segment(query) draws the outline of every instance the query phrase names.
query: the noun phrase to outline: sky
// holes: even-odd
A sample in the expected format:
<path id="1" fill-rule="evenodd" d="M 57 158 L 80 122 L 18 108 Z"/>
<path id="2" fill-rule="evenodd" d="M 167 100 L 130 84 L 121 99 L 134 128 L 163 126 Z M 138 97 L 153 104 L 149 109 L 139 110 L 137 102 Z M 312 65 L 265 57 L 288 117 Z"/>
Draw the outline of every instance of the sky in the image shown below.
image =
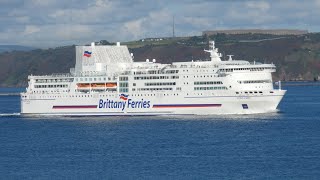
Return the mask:
<path id="1" fill-rule="evenodd" d="M 153 37 L 172 37 L 172 32 L 173 16 L 175 20 L 175 36 L 192 36 L 201 35 L 203 30 L 240 29 L 280 29 L 298 29 L 307 30 L 310 32 L 320 32 L 320 0 L 266 0 L 262 1 L 256 0 L 252 1 L 240 0 L 0 0 L 0 44 L 21 45 L 44 48 L 55 47 L 75 44 L 79 45 L 102 40 L 107 40 L 111 42 L 136 40 Z"/>

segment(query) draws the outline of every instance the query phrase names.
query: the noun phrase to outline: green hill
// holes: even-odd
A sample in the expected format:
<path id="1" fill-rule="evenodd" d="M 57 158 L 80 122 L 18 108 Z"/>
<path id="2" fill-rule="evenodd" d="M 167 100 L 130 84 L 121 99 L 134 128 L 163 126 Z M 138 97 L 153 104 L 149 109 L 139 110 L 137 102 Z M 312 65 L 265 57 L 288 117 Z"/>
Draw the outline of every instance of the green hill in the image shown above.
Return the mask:
<path id="1" fill-rule="evenodd" d="M 128 45 L 130 52 L 134 52 L 134 61 L 145 61 L 145 59 L 155 59 L 159 62 L 164 63 L 169 63 L 173 61 L 187 61 L 203 59 L 209 59 L 209 55 L 202 50 L 207 49 L 208 40 L 215 40 L 220 52 L 226 55 L 230 54 L 234 55 L 234 59 L 241 59 L 269 63 L 273 62 L 277 67 L 277 71 L 274 75 L 275 80 L 313 80 L 320 75 L 320 33 L 312 33 L 301 36 L 279 36 L 259 34 L 228 35 L 224 34 L 220 34 L 208 37 L 202 36 L 171 38 L 150 38 L 137 41 L 127 42 L 121 43 Z M 15 86 L 27 86 L 27 77 L 29 74 L 40 75 L 69 72 L 69 68 L 73 67 L 75 63 L 75 50 L 74 46 L 67 46 L 52 49 L 42 50 L 39 49 L 26 52 L 15 51 L 11 52 L 0 53 L 0 86 L 4 87 Z M 101 44 L 111 44 L 107 41 L 102 39 Z"/>

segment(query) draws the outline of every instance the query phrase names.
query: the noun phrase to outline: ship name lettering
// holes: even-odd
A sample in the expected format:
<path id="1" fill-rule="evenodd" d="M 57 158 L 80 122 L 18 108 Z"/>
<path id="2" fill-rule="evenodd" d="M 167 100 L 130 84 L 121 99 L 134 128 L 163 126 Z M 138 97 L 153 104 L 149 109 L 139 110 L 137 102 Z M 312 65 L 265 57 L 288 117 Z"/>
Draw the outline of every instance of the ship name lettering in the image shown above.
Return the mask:
<path id="1" fill-rule="evenodd" d="M 133 101 L 132 99 L 128 99 L 128 108 L 150 108 L 150 101 L 144 101 L 143 99 L 140 101 Z"/>
<path id="2" fill-rule="evenodd" d="M 100 109 L 104 108 L 113 109 L 111 108 L 119 109 L 121 108 L 123 112 L 126 107 L 129 108 L 133 108 L 131 109 L 138 108 L 150 108 L 150 101 L 146 101 L 142 99 L 140 100 L 142 101 L 135 101 L 131 99 L 129 99 L 126 101 L 116 101 L 108 99 L 105 100 L 101 99 L 100 98 L 98 108 Z"/>

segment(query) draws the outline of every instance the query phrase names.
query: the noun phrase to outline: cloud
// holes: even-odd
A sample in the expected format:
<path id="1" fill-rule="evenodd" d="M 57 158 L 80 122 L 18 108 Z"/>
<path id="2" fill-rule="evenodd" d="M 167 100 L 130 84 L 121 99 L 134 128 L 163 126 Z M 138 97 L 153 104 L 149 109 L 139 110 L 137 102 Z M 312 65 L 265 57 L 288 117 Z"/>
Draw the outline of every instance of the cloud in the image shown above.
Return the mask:
<path id="1" fill-rule="evenodd" d="M 31 4 L 34 6 L 49 7 L 56 4 L 57 1 L 53 0 L 31 0 Z"/>
<path id="2" fill-rule="evenodd" d="M 251 9 L 262 11 L 266 11 L 270 9 L 270 4 L 268 2 L 262 1 L 248 1 L 250 2 L 246 2 L 246 7 L 247 7 Z"/>
<path id="3" fill-rule="evenodd" d="M 319 7 L 320 7 L 320 0 L 314 0 L 315 5 Z"/>
<path id="4" fill-rule="evenodd" d="M 22 33 L 25 35 L 27 35 L 35 33 L 40 31 L 40 28 L 36 26 L 31 25 L 27 25 L 25 28 L 24 32 Z"/>
<path id="5" fill-rule="evenodd" d="M 15 18 L 18 23 L 28 23 L 30 21 L 30 17 L 26 16 L 18 16 Z"/>
<path id="6" fill-rule="evenodd" d="M 150 37 L 159 37 L 172 36 L 172 18 L 175 17 L 175 30 L 177 36 L 185 36 L 200 35 L 203 30 L 246 28 L 297 28 L 308 29 L 312 31 L 319 31 L 318 18 L 320 14 L 316 7 L 320 7 L 320 0 L 309 1 L 306 3 L 299 0 L 285 0 L 281 1 L 271 0 L 226 1 L 218 0 L 187 0 L 183 1 L 161 0 L 145 1 L 147 0 L 71 0 L 67 1 L 45 0 L 0 0 L 0 21 L 0 39 L 2 43 L 11 44 L 17 44 L 47 47 L 58 46 L 68 44 L 86 44 L 90 42 L 105 39 L 109 41 L 127 41 Z"/>
<path id="7" fill-rule="evenodd" d="M 136 39 L 142 37 L 142 36 L 144 33 L 144 26 L 143 28 L 142 24 L 145 19 L 143 17 L 142 19 L 138 19 L 138 20 L 131 21 L 124 23 L 123 29 L 124 27 L 124 32 L 130 33 L 133 37 L 134 38 Z"/>
<path id="8" fill-rule="evenodd" d="M 56 28 L 55 35 L 58 39 L 67 39 L 65 40 L 74 39 L 79 37 L 83 37 L 86 38 L 86 36 L 92 36 L 94 33 L 93 29 L 90 28 L 90 26 L 82 25 L 65 25 L 63 26 L 58 26 L 60 27 Z"/>

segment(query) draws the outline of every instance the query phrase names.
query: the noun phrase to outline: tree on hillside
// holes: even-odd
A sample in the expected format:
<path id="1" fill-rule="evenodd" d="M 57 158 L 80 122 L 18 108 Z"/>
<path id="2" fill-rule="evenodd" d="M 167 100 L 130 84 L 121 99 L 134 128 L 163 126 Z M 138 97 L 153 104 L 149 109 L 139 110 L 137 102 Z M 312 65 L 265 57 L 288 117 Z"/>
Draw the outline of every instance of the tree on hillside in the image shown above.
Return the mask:
<path id="1" fill-rule="evenodd" d="M 111 43 L 106 40 L 100 40 L 99 44 L 102 45 L 113 45 L 115 43 Z"/>

